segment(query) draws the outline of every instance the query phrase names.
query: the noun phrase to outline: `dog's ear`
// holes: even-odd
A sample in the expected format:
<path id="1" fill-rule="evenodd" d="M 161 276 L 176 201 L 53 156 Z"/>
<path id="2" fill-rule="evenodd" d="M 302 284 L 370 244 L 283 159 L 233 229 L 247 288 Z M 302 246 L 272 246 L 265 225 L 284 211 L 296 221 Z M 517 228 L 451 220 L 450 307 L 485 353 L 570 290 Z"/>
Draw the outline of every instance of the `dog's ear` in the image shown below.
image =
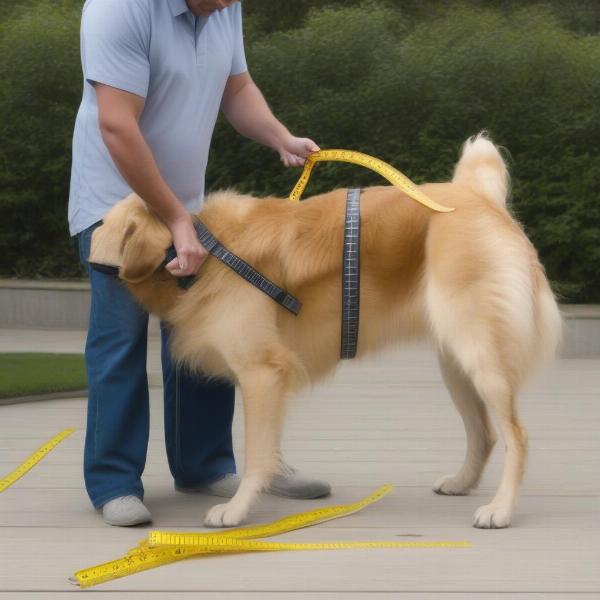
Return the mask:
<path id="1" fill-rule="evenodd" d="M 150 277 L 160 265 L 165 256 L 165 249 L 169 244 L 169 238 L 168 229 L 146 211 L 131 214 L 126 221 L 121 246 L 121 262 L 119 276 L 122 280 L 131 283 L 138 283 Z"/>
<path id="2" fill-rule="evenodd" d="M 114 267 L 120 267 L 122 263 L 121 246 L 121 234 L 114 227 L 104 224 L 95 229 L 92 235 L 90 254 L 88 259 L 90 263 L 94 263 Z"/>

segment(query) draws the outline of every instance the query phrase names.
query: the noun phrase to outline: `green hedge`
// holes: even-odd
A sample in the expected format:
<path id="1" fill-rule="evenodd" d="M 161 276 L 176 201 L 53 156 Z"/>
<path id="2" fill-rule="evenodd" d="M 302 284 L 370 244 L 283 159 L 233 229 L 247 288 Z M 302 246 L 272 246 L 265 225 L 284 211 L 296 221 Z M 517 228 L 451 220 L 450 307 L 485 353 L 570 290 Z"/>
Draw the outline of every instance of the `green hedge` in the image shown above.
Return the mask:
<path id="1" fill-rule="evenodd" d="M 49 1 L 35 3 L 35 7 L 15 6 L 16 16 L 0 27 L 0 195 L 0 274 L 4 276 L 35 277 L 59 277 L 80 276 L 81 272 L 68 234 L 66 215 L 70 170 L 72 129 L 81 94 L 78 22 L 81 8 L 72 3 L 60 3 Z"/>
<path id="2" fill-rule="evenodd" d="M 392 0 L 368 3 L 264 0 L 246 3 L 246 49 L 251 73 L 278 116 L 294 133 L 311 137 L 323 147 L 353 148 L 385 159 L 419 182 L 448 178 L 464 138 L 485 128 L 510 152 L 514 182 L 512 207 L 537 246 L 556 289 L 566 301 L 600 301 L 600 211 L 596 197 L 600 188 L 600 5 L 584 1 L 566 11 L 564 2 L 474 1 L 449 8 L 444 0 Z M 10 245 L 0 258 L 0 275 L 76 276 L 80 271 L 65 229 L 72 127 L 81 89 L 78 50 L 79 2 L 29 1 L 16 8 L 0 32 L 0 109 L 3 144 L 0 150 L 0 243 Z M 299 172 L 283 169 L 275 153 L 240 137 L 221 119 L 216 127 L 207 181 L 209 190 L 229 186 L 260 194 L 287 194 Z M 309 185 L 308 194 L 340 186 L 381 182 L 378 176 L 354 166 L 320 163 Z"/>

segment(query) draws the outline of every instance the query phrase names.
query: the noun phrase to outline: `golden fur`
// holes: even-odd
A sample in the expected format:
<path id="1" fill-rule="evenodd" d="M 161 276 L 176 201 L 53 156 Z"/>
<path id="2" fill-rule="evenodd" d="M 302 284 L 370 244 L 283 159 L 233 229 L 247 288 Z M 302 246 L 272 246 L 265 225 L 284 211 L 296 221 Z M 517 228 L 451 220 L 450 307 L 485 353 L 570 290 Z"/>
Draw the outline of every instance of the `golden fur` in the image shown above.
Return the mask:
<path id="1" fill-rule="evenodd" d="M 434 340 L 446 385 L 464 421 L 467 434 L 467 455 L 459 474 L 443 478 L 433 488 L 441 494 L 466 494 L 476 486 L 496 438 L 488 411 L 494 412 L 507 448 L 502 482 L 494 500 L 476 512 L 474 524 L 480 527 L 507 527 L 510 522 L 525 464 L 526 434 L 517 417 L 516 394 L 537 361 L 553 354 L 560 336 L 561 318 L 535 250 L 505 206 L 509 180 L 507 170 L 495 146 L 482 134 L 466 142 L 452 182 L 421 185 L 423 192 L 437 202 L 457 208 L 451 213 L 434 213 L 393 187 L 370 187 L 362 192 L 360 332 L 357 357 L 404 339 L 427 336 Z M 303 309 L 295 317 L 211 256 L 201 268 L 197 282 L 187 291 L 180 291 L 174 278 L 164 270 L 155 272 L 171 242 L 170 232 L 135 194 L 114 206 L 94 234 L 90 261 L 120 266 L 120 277 L 146 309 L 172 325 L 172 355 L 190 369 L 230 379 L 240 386 L 244 403 L 246 462 L 241 486 L 233 500 L 209 510 L 206 523 L 213 526 L 236 525 L 245 518 L 254 499 L 278 469 L 280 434 L 285 397 L 330 372 L 340 359 L 341 277 L 345 189 L 313 197 L 299 204 L 272 198 L 258 199 L 228 191 L 210 195 L 200 217 L 222 243 L 303 302 Z"/>

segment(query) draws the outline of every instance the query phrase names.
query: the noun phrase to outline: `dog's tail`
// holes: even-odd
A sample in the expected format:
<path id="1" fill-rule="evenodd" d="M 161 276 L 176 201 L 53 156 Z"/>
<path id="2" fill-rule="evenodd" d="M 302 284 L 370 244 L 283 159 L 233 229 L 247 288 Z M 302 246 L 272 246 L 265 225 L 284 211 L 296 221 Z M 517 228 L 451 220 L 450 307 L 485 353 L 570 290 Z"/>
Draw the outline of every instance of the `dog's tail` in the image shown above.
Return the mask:
<path id="1" fill-rule="evenodd" d="M 561 335 L 561 316 L 536 252 L 519 225 L 505 212 L 509 183 L 508 170 L 498 150 L 484 133 L 466 141 L 452 181 L 471 190 L 502 210 L 484 210 L 483 202 L 474 202 L 464 210 L 448 213 L 448 219 L 432 219 L 428 230 L 427 251 L 426 299 L 432 330 L 441 348 L 450 349 L 465 372 L 475 381 L 501 372 L 513 391 L 518 389 L 537 365 L 555 354 Z"/>
<path id="2" fill-rule="evenodd" d="M 452 181 L 469 187 L 501 207 L 505 207 L 510 185 L 510 177 L 505 163 L 498 149 L 484 131 L 477 135 L 468 139 L 463 146 L 461 156 L 455 168 Z"/>

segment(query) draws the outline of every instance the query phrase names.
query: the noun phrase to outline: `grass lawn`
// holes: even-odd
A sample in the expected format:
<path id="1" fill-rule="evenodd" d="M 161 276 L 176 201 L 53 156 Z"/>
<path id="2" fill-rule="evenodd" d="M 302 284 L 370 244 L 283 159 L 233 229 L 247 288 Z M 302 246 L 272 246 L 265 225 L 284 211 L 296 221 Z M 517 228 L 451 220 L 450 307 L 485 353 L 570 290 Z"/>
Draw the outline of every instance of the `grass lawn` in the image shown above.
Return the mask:
<path id="1" fill-rule="evenodd" d="M 0 398 L 87 389 L 87 383 L 83 355 L 79 354 L 25 353 L 4 354 L 0 353 Z"/>

